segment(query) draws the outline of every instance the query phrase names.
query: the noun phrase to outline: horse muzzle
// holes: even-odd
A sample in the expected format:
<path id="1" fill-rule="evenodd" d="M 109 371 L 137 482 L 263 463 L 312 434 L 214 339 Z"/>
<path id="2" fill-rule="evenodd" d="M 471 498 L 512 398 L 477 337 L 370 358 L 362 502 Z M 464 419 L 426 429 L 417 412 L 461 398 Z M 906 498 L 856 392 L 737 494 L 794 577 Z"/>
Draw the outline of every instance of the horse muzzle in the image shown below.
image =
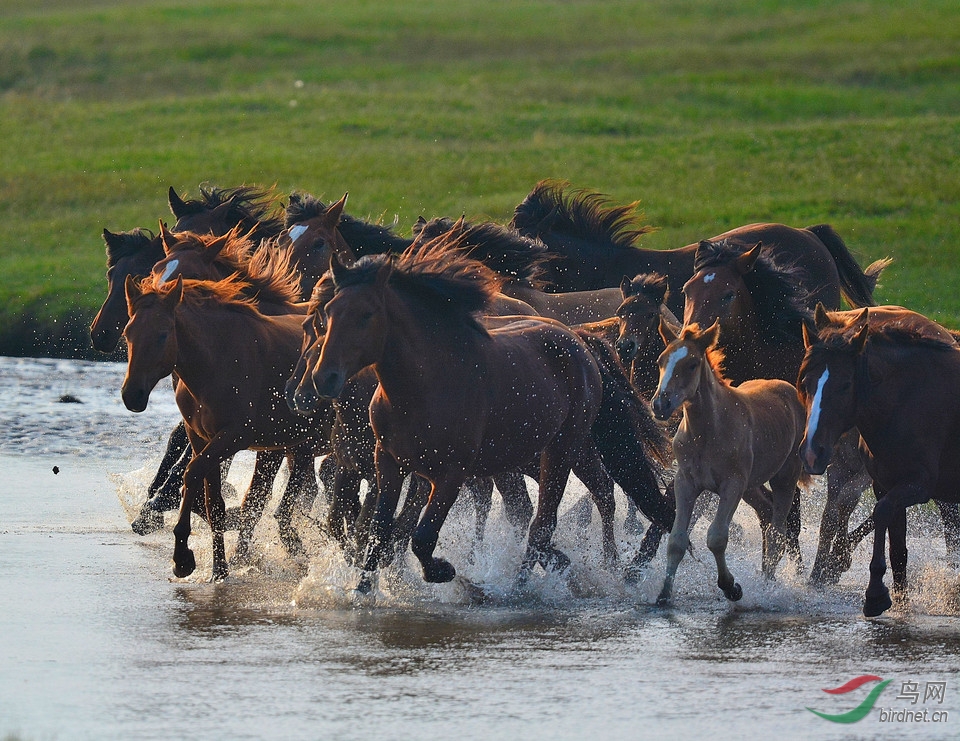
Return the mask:
<path id="1" fill-rule="evenodd" d="M 315 388 L 319 397 L 327 399 L 334 399 L 338 397 L 343 390 L 347 380 L 347 376 L 341 370 L 330 370 L 325 373 L 319 378 L 315 375 L 313 379 Z"/>
<path id="2" fill-rule="evenodd" d="M 621 362 L 627 364 L 633 361 L 637 354 L 638 350 L 638 344 L 633 338 L 619 338 L 616 342 L 616 349 Z"/>
<path id="3" fill-rule="evenodd" d="M 678 406 L 667 394 L 656 394 L 651 402 L 651 407 L 655 418 L 661 421 L 665 421 L 669 419 L 676 410 Z"/>
<path id="4" fill-rule="evenodd" d="M 815 475 L 822 475 L 825 471 L 829 463 L 832 451 L 832 448 L 813 443 L 804 437 L 801 443 L 800 450 L 800 456 L 803 468 L 808 474 Z"/>
<path id="5" fill-rule="evenodd" d="M 121 396 L 124 404 L 127 409 L 133 412 L 139 413 L 144 411 L 147 407 L 151 389 L 143 387 L 130 387 L 125 383 L 121 390 Z"/>

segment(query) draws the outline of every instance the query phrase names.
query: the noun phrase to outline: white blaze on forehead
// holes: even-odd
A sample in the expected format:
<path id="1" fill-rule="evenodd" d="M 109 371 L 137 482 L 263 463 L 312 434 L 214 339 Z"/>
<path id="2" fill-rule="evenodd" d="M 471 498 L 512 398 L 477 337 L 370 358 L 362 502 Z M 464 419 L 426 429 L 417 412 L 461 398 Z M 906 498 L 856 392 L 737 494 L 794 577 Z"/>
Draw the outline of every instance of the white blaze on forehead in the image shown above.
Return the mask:
<path id="1" fill-rule="evenodd" d="M 174 259 L 169 262 L 164 270 L 160 280 L 161 283 L 167 282 L 171 277 L 177 268 L 179 264 L 179 259 Z"/>
<path id="2" fill-rule="evenodd" d="M 812 440 L 817 430 L 821 410 L 822 396 L 824 387 L 829 377 L 829 369 L 826 367 L 818 382 L 816 391 L 811 406 L 809 417 L 807 437 L 808 441 Z"/>
<path id="3" fill-rule="evenodd" d="M 291 242 L 295 242 L 302 234 L 308 230 L 307 226 L 300 224 L 291 227 L 288 234 Z"/>
<path id="4" fill-rule="evenodd" d="M 688 348 L 684 345 L 675 350 L 668 358 L 661 377 L 660 386 L 661 389 L 666 388 L 676 367 L 677 363 L 688 355 Z"/>
<path id="5" fill-rule="evenodd" d="M 704 276 L 703 281 L 706 284 L 708 284 L 714 280 L 716 276 L 715 271 L 714 273 L 710 273 Z"/>

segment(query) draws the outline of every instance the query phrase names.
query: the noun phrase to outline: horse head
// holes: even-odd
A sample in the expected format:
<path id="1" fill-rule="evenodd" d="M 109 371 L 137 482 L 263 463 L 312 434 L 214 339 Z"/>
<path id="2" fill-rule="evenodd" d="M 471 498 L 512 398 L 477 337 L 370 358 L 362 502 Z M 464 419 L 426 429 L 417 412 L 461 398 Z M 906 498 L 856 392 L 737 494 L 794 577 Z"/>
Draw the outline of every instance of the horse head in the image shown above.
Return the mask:
<path id="1" fill-rule="evenodd" d="M 806 409 L 806 426 L 800 449 L 801 459 L 805 470 L 811 474 L 822 474 L 826 469 L 836 442 L 842 434 L 855 425 L 857 377 L 861 354 L 865 346 L 869 329 L 868 309 L 864 308 L 852 322 L 839 322 L 832 320 L 822 305 L 818 303 L 813 324 L 803 323 L 803 334 L 806 351 L 800 367 L 797 386 L 799 396 Z"/>
<path id="2" fill-rule="evenodd" d="M 728 255 L 726 245 L 702 241 L 697 252 L 697 272 L 684 284 L 683 293 L 685 298 L 684 325 L 698 324 L 701 328 L 719 321 L 722 334 L 741 334 L 746 328 L 745 324 L 751 315 L 753 302 L 750 290 L 744 278 L 754 268 L 762 246 L 759 242 L 749 250 L 735 256 Z"/>
<path id="3" fill-rule="evenodd" d="M 619 333 L 616 343 L 616 348 L 621 361 L 626 364 L 631 363 L 640 351 L 652 338 L 661 316 L 662 308 L 666 301 L 668 293 L 667 277 L 657 274 L 640 274 L 631 279 L 625 275 L 620 286 L 623 301 L 616 312 L 619 323 Z"/>
<path id="4" fill-rule="evenodd" d="M 703 372 L 713 372 L 708 355 L 715 349 L 720 333 L 719 321 L 702 330 L 695 324 L 684 327 L 678 335 L 661 316 L 659 329 L 666 348 L 658 359 L 660 377 L 657 389 L 651 403 L 654 414 L 659 420 L 666 420 L 698 391 Z"/>
<path id="5" fill-rule="evenodd" d="M 160 237 L 145 229 L 135 229 L 127 232 L 113 233 L 104 228 L 103 237 L 106 246 L 108 295 L 89 328 L 93 347 L 101 352 L 110 353 L 115 351 L 122 335 L 123 329 L 129 318 L 124 290 L 125 282 L 128 276 L 141 277 L 149 274 L 152 267 L 164 255 Z"/>
<path id="6" fill-rule="evenodd" d="M 125 290 L 130 318 L 123 333 L 128 345 L 128 366 L 121 390 L 122 401 L 130 411 L 141 412 L 146 409 L 150 394 L 159 381 L 172 373 L 177 360 L 176 311 L 183 297 L 183 277 L 178 277 L 171 287 L 142 288 L 132 276 L 125 280 Z"/>

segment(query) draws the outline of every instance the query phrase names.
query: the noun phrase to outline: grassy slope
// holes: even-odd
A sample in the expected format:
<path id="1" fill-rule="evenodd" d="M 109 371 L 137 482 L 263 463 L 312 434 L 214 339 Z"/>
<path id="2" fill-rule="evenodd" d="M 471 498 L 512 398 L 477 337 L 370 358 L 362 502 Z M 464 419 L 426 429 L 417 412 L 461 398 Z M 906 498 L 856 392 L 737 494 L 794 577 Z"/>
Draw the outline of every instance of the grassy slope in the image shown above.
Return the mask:
<path id="1" fill-rule="evenodd" d="M 558 177 L 607 193 L 618 202 L 640 199 L 650 222 L 662 228 L 645 246 L 672 248 L 753 220 L 833 224 L 864 262 L 888 254 L 896 259 L 878 295 L 960 327 L 957 260 L 960 249 L 960 7 L 954 2 L 796 2 L 693 0 L 682 2 L 393 2 L 374 0 L 337 4 L 306 2 L 83 2 L 15 0 L 0 10 L 0 272 L 0 352 L 15 352 L 25 329 L 38 336 L 80 334 L 102 301 L 105 285 L 101 228 L 153 227 L 168 213 L 164 196 L 168 185 L 193 196 L 202 181 L 226 187 L 251 182 L 335 197 L 349 189 L 351 214 L 397 220 L 404 233 L 420 213 L 508 219 L 513 207 L 541 177 Z M 57 349 L 39 341 L 32 350 L 49 355 Z M 62 352 L 76 352 L 73 341 L 60 342 Z"/>

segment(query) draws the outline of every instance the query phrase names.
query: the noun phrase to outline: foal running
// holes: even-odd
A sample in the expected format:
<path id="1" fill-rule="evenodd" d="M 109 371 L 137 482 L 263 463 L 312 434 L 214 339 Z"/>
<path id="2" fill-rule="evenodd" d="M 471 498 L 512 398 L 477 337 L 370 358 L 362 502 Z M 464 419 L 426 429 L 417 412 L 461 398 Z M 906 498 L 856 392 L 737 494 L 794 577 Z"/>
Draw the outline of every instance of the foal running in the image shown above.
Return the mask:
<path id="1" fill-rule="evenodd" d="M 652 404 L 655 417 L 665 421 L 682 405 L 683 418 L 673 443 L 678 469 L 675 481 L 676 519 L 669 539 L 667 573 L 657 604 L 666 605 L 671 601 L 675 574 L 689 543 L 688 531 L 694 503 L 704 489 L 718 493 L 720 502 L 706 541 L 717 562 L 719 587 L 730 601 L 741 600 L 742 590 L 727 567 L 725 558 L 730 522 L 744 493 L 770 483 L 772 490 L 774 533 L 764 533 L 763 574 L 772 578 L 784 548 L 784 527 L 801 472 L 798 448 L 806 418 L 794 387 L 781 380 L 752 380 L 732 388 L 720 373 L 721 353 L 716 349 L 719 333 L 718 323 L 703 331 L 695 324 L 683 329 L 678 337 L 662 319 L 659 330 L 667 347 L 658 360 L 660 379 Z"/>

